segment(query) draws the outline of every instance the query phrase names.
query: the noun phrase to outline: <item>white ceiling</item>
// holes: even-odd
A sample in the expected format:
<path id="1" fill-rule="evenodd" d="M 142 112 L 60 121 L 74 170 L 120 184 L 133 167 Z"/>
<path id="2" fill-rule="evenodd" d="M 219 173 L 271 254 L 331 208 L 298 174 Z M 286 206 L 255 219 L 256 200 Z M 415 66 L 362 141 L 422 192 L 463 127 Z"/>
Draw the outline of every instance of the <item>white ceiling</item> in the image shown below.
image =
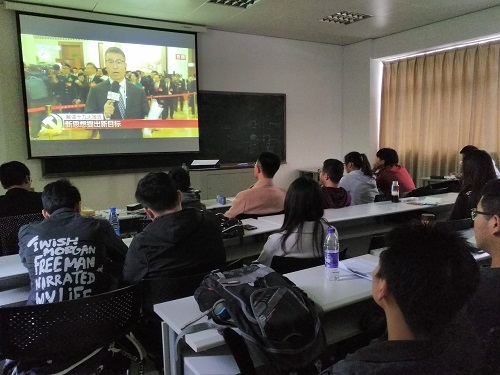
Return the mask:
<path id="1" fill-rule="evenodd" d="M 381 37 L 500 5 L 500 0 L 263 0 L 246 9 L 211 3 L 206 0 L 27 0 L 19 1 L 15 0 L 10 2 L 44 5 L 94 12 L 200 25 L 205 26 L 210 29 L 283 38 L 340 45 L 346 45 L 369 39 Z M 369 14 L 373 17 L 348 25 L 344 25 L 317 21 L 322 18 L 340 11 Z"/>

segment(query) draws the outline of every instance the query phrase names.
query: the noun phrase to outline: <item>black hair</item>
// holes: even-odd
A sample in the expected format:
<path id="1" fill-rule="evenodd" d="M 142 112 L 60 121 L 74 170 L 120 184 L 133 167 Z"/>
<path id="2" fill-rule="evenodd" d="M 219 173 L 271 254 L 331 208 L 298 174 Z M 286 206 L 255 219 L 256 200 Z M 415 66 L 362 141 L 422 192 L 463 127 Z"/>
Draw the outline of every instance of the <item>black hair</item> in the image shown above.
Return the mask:
<path id="1" fill-rule="evenodd" d="M 321 219 L 324 213 L 323 204 L 323 197 L 318 183 L 313 180 L 302 177 L 298 177 L 289 187 L 285 198 L 284 207 L 284 221 L 282 226 L 279 231 L 283 233 L 281 241 L 281 248 L 286 253 L 285 245 L 286 241 L 293 232 L 297 232 L 297 238 L 295 244 L 300 246 L 304 223 L 309 220 L 314 222 L 312 243 L 310 244 L 313 250 L 318 256 L 323 254 L 322 247 L 322 242 L 324 235 L 324 231 Z"/>
<path id="2" fill-rule="evenodd" d="M 470 191 L 469 200 L 472 206 L 470 207 L 476 207 L 480 199 L 483 188 L 487 182 L 496 179 L 496 174 L 493 166 L 493 162 L 489 154 L 483 150 L 473 150 L 466 154 L 464 157 L 462 165 L 463 181 L 461 191 Z"/>
<path id="3" fill-rule="evenodd" d="M 124 53 L 120 48 L 116 47 L 109 47 L 105 52 L 105 56 L 109 53 L 119 54 L 123 56 L 124 62 L 126 59 L 126 57 Z"/>
<path id="4" fill-rule="evenodd" d="M 90 62 L 88 62 L 85 66 L 91 65 L 89 66 L 92 66 L 95 70 L 99 69 L 97 67 L 94 63 Z"/>
<path id="5" fill-rule="evenodd" d="M 472 151 L 478 150 L 479 149 L 475 146 L 471 145 L 466 145 L 460 150 L 460 154 L 466 155 Z"/>
<path id="6" fill-rule="evenodd" d="M 376 154 L 376 155 L 379 159 L 384 160 L 384 166 L 391 166 L 398 165 L 399 161 L 399 157 L 397 153 L 394 149 L 390 148 L 381 148 Z"/>
<path id="7" fill-rule="evenodd" d="M 352 163 L 356 169 L 358 169 L 362 171 L 366 176 L 373 177 L 373 173 L 368 159 L 366 155 L 355 151 L 354 151 L 345 155 L 344 160 L 345 164 Z"/>
<path id="8" fill-rule="evenodd" d="M 482 195 L 481 200 L 482 207 L 484 212 L 495 215 L 500 215 L 500 179 L 495 179 L 485 184 Z"/>
<path id="9" fill-rule="evenodd" d="M 334 183 L 339 183 L 339 182 L 343 175 L 344 170 L 344 166 L 342 162 L 336 159 L 326 159 L 323 164 L 322 171 L 327 174 L 328 178 Z"/>
<path id="10" fill-rule="evenodd" d="M 72 185 L 70 181 L 66 179 L 61 179 L 48 184 L 44 187 L 41 198 L 44 210 L 51 214 L 55 211 L 61 208 L 65 208 L 74 209 L 77 204 L 81 201 L 81 196 L 79 191 L 76 187 Z"/>
<path id="11" fill-rule="evenodd" d="M 137 188 L 135 194 L 136 200 L 144 206 L 158 212 L 173 208 L 176 206 L 178 199 L 177 189 L 169 175 L 163 172 L 150 172 L 138 182 Z"/>
<path id="12" fill-rule="evenodd" d="M 3 187 L 3 188 L 7 189 L 15 185 L 23 185 L 30 176 L 30 172 L 26 165 L 18 161 L 11 161 L 6 163 L 5 163 L 0 166 L 0 181 Z"/>
<path id="13" fill-rule="evenodd" d="M 168 174 L 169 176 L 172 180 L 177 189 L 181 191 L 182 192 L 187 192 L 191 185 L 189 173 L 188 171 L 181 167 L 175 167 L 170 170 Z"/>
<path id="14" fill-rule="evenodd" d="M 398 305 L 411 332 L 419 339 L 424 339 L 440 333 L 445 326 L 454 318 L 456 314 L 466 303 L 478 286 L 480 276 L 478 267 L 471 253 L 472 247 L 467 241 L 456 232 L 441 227 L 418 224 L 406 224 L 391 231 L 389 235 L 389 248 L 380 254 L 379 272 L 374 276 L 386 280 L 390 292 Z"/>
<path id="15" fill-rule="evenodd" d="M 257 162 L 262 170 L 263 174 L 266 178 L 273 178 L 276 173 L 280 167 L 281 162 L 279 156 L 273 153 L 269 152 L 262 152 L 259 156 Z"/>

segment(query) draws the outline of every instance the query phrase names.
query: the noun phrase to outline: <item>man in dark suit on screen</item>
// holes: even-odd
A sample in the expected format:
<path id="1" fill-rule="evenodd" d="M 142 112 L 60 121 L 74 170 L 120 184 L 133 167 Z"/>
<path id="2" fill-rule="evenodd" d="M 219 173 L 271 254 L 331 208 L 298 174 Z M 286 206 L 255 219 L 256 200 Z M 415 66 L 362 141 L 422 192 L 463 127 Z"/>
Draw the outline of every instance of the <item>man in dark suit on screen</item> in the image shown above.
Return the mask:
<path id="1" fill-rule="evenodd" d="M 125 79 L 126 67 L 125 53 L 117 47 L 111 47 L 106 50 L 105 55 L 106 68 L 110 79 L 101 83 L 90 89 L 85 108 L 85 113 L 103 113 L 106 119 L 142 119 L 147 118 L 149 107 L 145 92 Z M 114 129 L 112 130 L 99 130 L 100 139 L 135 138 L 142 138 L 142 129 Z M 118 93 L 121 98 L 118 100 L 108 99 L 110 92 Z"/>

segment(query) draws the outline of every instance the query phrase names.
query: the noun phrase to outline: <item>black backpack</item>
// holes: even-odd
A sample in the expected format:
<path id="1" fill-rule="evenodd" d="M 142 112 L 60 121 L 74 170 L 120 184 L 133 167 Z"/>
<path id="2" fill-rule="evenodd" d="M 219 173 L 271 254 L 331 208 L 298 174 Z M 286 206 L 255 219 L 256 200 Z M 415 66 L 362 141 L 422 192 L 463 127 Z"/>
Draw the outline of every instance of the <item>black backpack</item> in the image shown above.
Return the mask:
<path id="1" fill-rule="evenodd" d="M 242 374 L 254 374 L 254 367 L 244 343 L 251 352 L 264 362 L 279 371 L 288 372 L 301 370 L 314 364 L 326 347 L 325 335 L 313 303 L 304 292 L 287 279 L 263 264 L 254 263 L 238 269 L 222 272 L 214 271 L 206 277 L 194 295 L 202 312 L 207 312 L 221 330 Z M 230 327 L 238 328 L 241 336 L 237 335 Z"/>

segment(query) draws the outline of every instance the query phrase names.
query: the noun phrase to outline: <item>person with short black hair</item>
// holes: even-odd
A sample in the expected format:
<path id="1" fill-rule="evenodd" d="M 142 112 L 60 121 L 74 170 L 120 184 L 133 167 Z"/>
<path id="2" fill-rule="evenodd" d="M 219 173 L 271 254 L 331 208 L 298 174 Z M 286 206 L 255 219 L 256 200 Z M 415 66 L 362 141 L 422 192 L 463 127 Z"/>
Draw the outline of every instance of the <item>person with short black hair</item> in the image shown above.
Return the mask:
<path id="1" fill-rule="evenodd" d="M 182 193 L 177 189 L 169 175 L 163 172 L 153 172 L 148 174 L 139 181 L 135 194 L 136 200 L 142 204 L 146 213 L 153 221 L 141 233 L 137 234 L 132 241 L 126 256 L 123 272 L 123 280 L 128 283 L 137 283 L 146 278 L 187 276 L 209 271 L 225 265 L 225 251 L 218 219 L 210 211 L 202 211 L 192 208 L 182 209 L 181 204 Z"/>
<path id="2" fill-rule="evenodd" d="M 41 197 L 41 193 L 32 191 L 30 172 L 26 165 L 18 161 L 12 161 L 0 165 L 0 181 L 3 187 L 6 191 L 5 195 L 0 196 L 0 217 L 14 216 L 35 213 L 40 213 L 43 209 Z"/>
<path id="3" fill-rule="evenodd" d="M 328 224 L 322 218 L 324 213 L 323 204 L 323 196 L 318 184 L 313 180 L 304 177 L 300 177 L 291 183 L 286 195 L 284 206 L 284 220 L 282 226 L 277 233 L 270 235 L 258 259 L 260 263 L 270 266 L 273 256 L 281 256 L 301 258 L 323 257 L 323 243 L 325 235 L 327 232 Z"/>
<path id="4" fill-rule="evenodd" d="M 224 215 L 229 218 L 233 218 L 241 214 L 262 215 L 277 213 L 283 211 L 285 197 L 286 191 L 274 185 L 273 178 L 280 167 L 281 163 L 279 156 L 270 152 L 262 152 L 258 158 L 254 165 L 254 175 L 257 180 L 249 189 L 239 192 L 236 196 L 231 207 Z"/>
<path id="5" fill-rule="evenodd" d="M 342 177 L 339 183 L 339 187 L 342 187 L 351 194 L 351 205 L 355 205 L 369 203 L 373 203 L 376 195 L 378 194 L 378 190 L 371 166 L 366 155 L 355 151 L 345 154 L 344 161 L 344 167 L 347 174 Z"/>
<path id="6" fill-rule="evenodd" d="M 343 163 L 336 159 L 325 159 L 322 169 L 319 175 L 322 186 L 321 190 L 323 197 L 323 207 L 327 209 L 330 208 L 340 208 L 348 206 L 351 204 L 351 195 L 343 188 L 338 186 L 343 175 L 344 167 Z"/>
<path id="7" fill-rule="evenodd" d="M 399 183 L 400 194 L 404 194 L 416 189 L 415 185 L 407 170 L 404 166 L 399 165 L 399 157 L 395 149 L 389 148 L 381 148 L 376 154 L 376 159 L 373 166 L 374 173 L 376 176 L 376 180 L 377 186 L 382 195 L 391 195 L 391 187 L 393 181 L 398 181 Z"/>
<path id="8" fill-rule="evenodd" d="M 324 374 L 465 374 L 475 374 L 479 368 L 481 355 L 478 346 L 478 339 L 460 312 L 476 289 L 479 281 L 479 270 L 471 252 L 471 246 L 458 233 L 434 226 L 416 224 L 399 227 L 392 230 L 389 236 L 389 248 L 381 253 L 379 265 L 373 271 L 372 294 L 375 301 L 384 311 L 387 322 L 387 340 L 376 341 L 350 355 L 327 370 Z"/>
<path id="9" fill-rule="evenodd" d="M 474 231 L 477 248 L 486 251 L 491 257 L 491 267 L 481 267 L 481 282 L 475 295 L 471 299 L 468 309 L 470 318 L 480 338 L 484 339 L 491 328 L 496 327 L 500 327 L 500 221 L 500 180 L 496 179 L 487 183 L 484 188 L 481 198 L 477 206 L 472 212 L 472 217 L 474 221 Z"/>
<path id="10" fill-rule="evenodd" d="M 82 298 L 106 292 L 116 286 L 119 279 L 127 247 L 113 229 L 107 220 L 80 216 L 81 198 L 78 189 L 65 179 L 47 184 L 42 192 L 43 214 L 45 218 L 42 222 L 27 224 L 19 230 L 19 253 L 23 264 L 29 271 L 31 286 L 28 304 L 42 304 Z"/>
<path id="11" fill-rule="evenodd" d="M 194 190 L 191 186 L 190 176 L 188 171 L 181 167 L 174 167 L 168 173 L 177 189 L 181 191 L 182 195 L 182 200 L 181 204 L 183 209 L 187 207 L 191 207 L 196 208 L 202 210 L 207 208 L 200 200 L 199 191 Z"/>

